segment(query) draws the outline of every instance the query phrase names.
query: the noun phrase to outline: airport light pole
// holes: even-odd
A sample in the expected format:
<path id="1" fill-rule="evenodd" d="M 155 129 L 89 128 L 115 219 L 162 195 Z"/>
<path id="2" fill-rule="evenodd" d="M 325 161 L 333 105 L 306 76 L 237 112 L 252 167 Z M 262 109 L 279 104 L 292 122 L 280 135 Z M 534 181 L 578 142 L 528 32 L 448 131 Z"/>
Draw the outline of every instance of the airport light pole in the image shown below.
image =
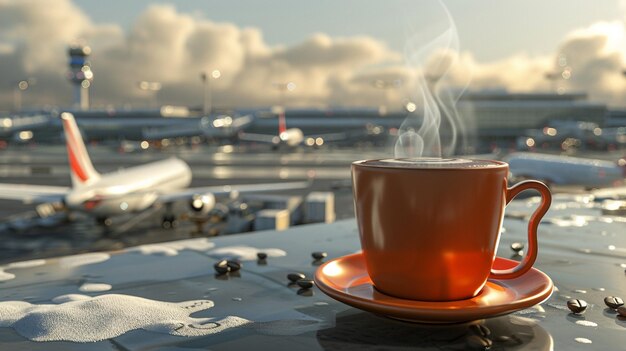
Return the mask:
<path id="1" fill-rule="evenodd" d="M 562 94 L 565 92 L 565 88 L 562 86 L 557 86 L 557 82 L 562 80 L 566 81 L 570 79 L 572 75 L 572 71 L 570 67 L 566 66 L 559 71 L 546 72 L 543 77 L 551 82 L 551 90 L 558 94 Z"/>
<path id="2" fill-rule="evenodd" d="M 544 74 L 544 78 L 548 80 L 550 83 L 550 89 L 552 92 L 556 92 L 556 82 L 559 78 L 559 74 L 556 72 L 547 72 Z"/>
<path id="3" fill-rule="evenodd" d="M 212 98 L 211 83 L 211 79 L 218 80 L 221 76 L 221 71 L 215 68 L 208 76 L 207 72 L 201 72 L 200 77 L 203 83 L 204 92 L 203 93 L 203 115 L 206 116 L 210 115 L 212 108 Z"/>
<path id="4" fill-rule="evenodd" d="M 151 105 L 153 105 L 153 107 L 158 108 L 158 93 L 162 88 L 162 84 L 159 82 L 141 81 L 139 82 L 138 83 L 138 88 L 142 91 L 146 91 L 150 93 L 151 97 Z"/>
<path id="5" fill-rule="evenodd" d="M 14 110 L 19 113 L 22 109 L 23 101 L 23 96 L 24 92 L 32 86 L 36 84 L 36 80 L 33 78 L 27 78 L 29 79 L 22 80 L 16 83 L 14 87 Z"/>
<path id="6" fill-rule="evenodd" d="M 276 109 L 279 116 L 279 124 L 284 124 L 285 113 L 284 100 L 284 96 L 286 92 L 290 92 L 295 90 L 296 86 L 295 82 L 276 82 L 271 85 L 278 91 L 279 95 L 278 105 Z"/>
<path id="7" fill-rule="evenodd" d="M 287 92 L 295 91 L 296 85 L 294 82 L 276 82 L 271 85 L 279 92 L 279 106 L 283 106 L 284 102 L 284 94 Z"/>

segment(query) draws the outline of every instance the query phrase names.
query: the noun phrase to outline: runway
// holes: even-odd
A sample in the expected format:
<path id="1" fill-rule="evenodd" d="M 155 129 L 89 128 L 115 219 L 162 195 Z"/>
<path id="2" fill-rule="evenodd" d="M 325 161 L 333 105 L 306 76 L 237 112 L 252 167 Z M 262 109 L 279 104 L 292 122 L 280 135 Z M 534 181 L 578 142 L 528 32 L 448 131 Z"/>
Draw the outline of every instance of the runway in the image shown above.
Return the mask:
<path id="1" fill-rule="evenodd" d="M 273 151 L 268 148 L 252 148 L 225 146 L 176 147 L 163 150 L 146 150 L 135 152 L 121 152 L 115 147 L 103 145 L 90 145 L 88 151 L 97 170 L 103 173 L 171 157 L 179 157 L 189 164 L 193 175 L 191 187 L 233 184 L 248 184 L 315 179 L 310 189 L 285 192 L 280 194 L 305 196 L 309 191 L 332 191 L 335 196 L 335 211 L 337 220 L 355 217 L 354 213 L 350 179 L 350 163 L 357 160 L 391 157 L 391 147 L 377 148 L 341 148 L 323 147 L 319 149 L 293 149 Z M 39 220 L 35 226 L 31 219 L 36 218 L 35 205 L 11 201 L 0 200 L 0 264 L 14 261 L 65 255 L 83 252 L 113 250 L 141 244 L 189 238 L 196 229 L 192 223 L 182 221 L 177 229 L 161 229 L 161 220 L 165 210 L 160 207 L 142 214 L 113 219 L 115 224 L 108 230 L 95 224 L 94 219 L 74 214 L 71 222 L 58 222 L 53 219 Z M 5 183 L 71 186 L 66 150 L 64 145 L 40 145 L 24 147 L 12 145 L 0 152 L 0 182 Z M 188 212 L 187 202 L 174 205 L 174 212 L 181 214 Z M 616 156 L 606 154 L 606 158 Z"/>
<path id="2" fill-rule="evenodd" d="M 250 150 L 243 148 L 202 146 L 193 148 L 176 148 L 127 153 L 122 153 L 113 147 L 103 146 L 89 146 L 88 151 L 97 170 L 107 172 L 170 157 L 179 157 L 190 165 L 193 176 L 191 187 L 232 184 L 245 184 L 314 179 L 311 189 L 285 192 L 280 194 L 303 195 L 310 191 L 332 191 L 335 195 L 335 208 L 337 219 L 354 217 L 350 180 L 350 163 L 358 159 L 389 157 L 388 149 L 340 149 L 334 148 L 283 150 Z M 164 209 L 160 208 L 133 217 L 116 219 L 113 228 L 107 231 L 96 225 L 93 219 L 78 215 L 69 223 L 44 222 L 30 228 L 28 218 L 34 217 L 34 205 L 2 200 L 0 204 L 0 263 L 22 260 L 50 257 L 90 251 L 114 250 L 129 246 L 191 237 L 195 228 L 192 223 L 181 222 L 181 226 L 175 229 L 161 229 L 160 222 Z M 0 182 L 63 186 L 71 186 L 65 145 L 39 145 L 35 147 L 9 147 L 0 154 Z M 187 202 L 175 205 L 175 211 L 182 213 L 186 212 Z"/>

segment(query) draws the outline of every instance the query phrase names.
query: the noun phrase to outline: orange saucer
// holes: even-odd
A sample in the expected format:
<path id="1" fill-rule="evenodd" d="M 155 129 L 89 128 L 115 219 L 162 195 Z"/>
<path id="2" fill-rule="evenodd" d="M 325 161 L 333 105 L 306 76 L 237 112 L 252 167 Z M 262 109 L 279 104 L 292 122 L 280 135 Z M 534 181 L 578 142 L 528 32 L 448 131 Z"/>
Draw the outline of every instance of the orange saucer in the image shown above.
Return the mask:
<path id="1" fill-rule="evenodd" d="M 393 318 L 416 322 L 433 323 L 450 323 L 461 322 L 503 315 L 535 305 L 544 301 L 550 296 L 553 290 L 553 284 L 550 278 L 544 273 L 534 268 L 518 278 L 505 280 L 489 280 L 480 293 L 475 297 L 470 299 L 446 302 L 431 302 L 403 299 L 383 294 L 375 289 L 366 269 L 365 262 L 361 253 L 357 253 L 332 260 L 319 267 L 315 275 L 315 281 L 320 290 L 335 299 L 354 307 Z M 493 269 L 507 269 L 515 266 L 519 262 L 497 257 L 494 263 Z"/>

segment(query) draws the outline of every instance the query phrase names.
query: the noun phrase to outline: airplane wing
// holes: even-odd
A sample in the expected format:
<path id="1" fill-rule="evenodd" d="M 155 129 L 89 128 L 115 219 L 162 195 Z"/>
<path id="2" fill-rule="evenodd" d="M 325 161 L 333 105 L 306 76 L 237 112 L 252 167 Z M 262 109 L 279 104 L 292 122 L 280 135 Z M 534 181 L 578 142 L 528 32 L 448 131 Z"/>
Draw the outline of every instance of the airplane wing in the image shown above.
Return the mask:
<path id="1" fill-rule="evenodd" d="M 203 133 L 202 129 L 197 125 L 183 125 L 181 126 L 172 126 L 151 128 L 147 128 L 142 130 L 142 135 L 144 139 L 151 140 L 162 139 L 167 138 L 186 137 L 202 135 Z"/>
<path id="2" fill-rule="evenodd" d="M 249 133 L 245 133 L 241 132 L 243 133 L 239 133 L 239 140 L 250 141 L 254 142 L 267 143 L 276 143 L 278 142 L 277 138 L 279 138 L 275 135 L 263 134 Z"/>
<path id="3" fill-rule="evenodd" d="M 276 191 L 300 189 L 304 189 L 309 187 L 312 182 L 306 181 L 301 181 L 299 182 L 269 183 L 235 185 L 213 186 L 189 188 L 178 191 L 160 194 L 157 200 L 159 202 L 168 203 L 192 198 L 195 195 L 211 193 L 216 196 L 221 196 L 228 195 L 232 193 L 247 193 L 271 191 Z"/>
<path id="4" fill-rule="evenodd" d="M 344 132 L 340 132 L 336 133 L 330 133 L 315 135 L 306 135 L 305 138 L 315 138 L 313 139 L 319 138 L 323 139 L 325 143 L 326 142 L 342 141 L 347 139 L 348 135 Z"/>
<path id="5" fill-rule="evenodd" d="M 278 142 L 278 136 L 274 135 L 263 134 L 249 133 L 240 133 L 239 138 L 240 140 L 256 142 L 263 143 L 274 143 L 274 144 Z M 311 138 L 315 139 L 320 138 L 327 142 L 340 141 L 345 140 L 349 137 L 346 133 L 342 132 L 332 133 L 313 135 L 307 135 L 303 138 Z"/>
<path id="6" fill-rule="evenodd" d="M 246 116 L 237 117 L 233 118 L 229 116 L 224 117 L 215 119 L 213 122 L 208 124 L 203 130 L 205 137 L 231 137 L 235 135 L 239 132 L 254 121 L 252 115 L 244 115 Z"/>
<path id="7" fill-rule="evenodd" d="M 19 184 L 14 184 L 0 183 L 0 199 L 15 200 L 21 201 L 25 203 L 43 203 L 61 201 L 70 190 L 68 187 L 50 186 Z"/>
<path id="8" fill-rule="evenodd" d="M 239 117 L 238 117 L 234 119 L 232 126 L 236 128 L 240 129 L 250 124 L 254 121 L 254 117 L 251 115 L 247 115 Z"/>

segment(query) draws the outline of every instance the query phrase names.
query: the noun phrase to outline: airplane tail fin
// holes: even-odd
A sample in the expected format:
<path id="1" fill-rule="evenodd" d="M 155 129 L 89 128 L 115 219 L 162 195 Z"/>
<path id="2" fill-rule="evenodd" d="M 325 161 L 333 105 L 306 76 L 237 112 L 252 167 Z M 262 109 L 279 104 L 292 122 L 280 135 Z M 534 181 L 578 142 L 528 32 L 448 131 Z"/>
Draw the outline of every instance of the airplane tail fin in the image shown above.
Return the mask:
<path id="1" fill-rule="evenodd" d="M 285 114 L 284 110 L 280 112 L 278 118 L 279 118 L 278 125 L 279 128 L 278 133 L 279 136 L 287 130 L 286 123 Z"/>
<path id="2" fill-rule="evenodd" d="M 68 155 L 69 162 L 71 170 L 72 185 L 75 187 L 81 186 L 92 182 L 100 177 L 99 173 L 94 168 L 88 154 L 81 134 L 78 128 L 73 115 L 67 112 L 61 114 Z"/>

